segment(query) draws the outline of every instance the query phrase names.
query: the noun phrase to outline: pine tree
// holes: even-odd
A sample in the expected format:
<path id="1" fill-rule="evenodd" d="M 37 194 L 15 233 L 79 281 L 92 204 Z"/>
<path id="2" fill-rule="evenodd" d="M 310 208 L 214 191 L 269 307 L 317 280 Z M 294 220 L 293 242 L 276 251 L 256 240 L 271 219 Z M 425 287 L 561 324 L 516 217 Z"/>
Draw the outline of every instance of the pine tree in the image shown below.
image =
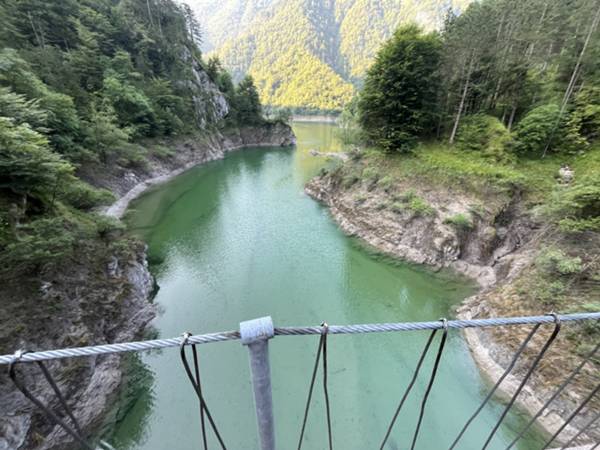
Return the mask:
<path id="1" fill-rule="evenodd" d="M 398 29 L 390 41 L 385 44 L 378 54 L 375 62 L 369 70 L 358 104 L 360 123 L 366 133 L 367 137 L 388 151 L 394 150 L 405 151 L 411 147 L 416 138 L 432 134 L 435 127 L 435 110 L 439 86 L 438 70 L 441 44 L 437 34 L 425 34 L 416 25 L 408 25 Z"/>

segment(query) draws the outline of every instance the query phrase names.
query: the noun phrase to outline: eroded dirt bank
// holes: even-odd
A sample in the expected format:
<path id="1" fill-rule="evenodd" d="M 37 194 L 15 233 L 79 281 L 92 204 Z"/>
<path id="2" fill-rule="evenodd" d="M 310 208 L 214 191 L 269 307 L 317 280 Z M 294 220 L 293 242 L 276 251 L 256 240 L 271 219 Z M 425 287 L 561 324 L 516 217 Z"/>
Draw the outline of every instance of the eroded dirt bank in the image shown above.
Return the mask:
<path id="1" fill-rule="evenodd" d="M 465 318 L 477 318 L 543 314 L 548 312 L 543 305 L 520 301 L 519 292 L 527 288 L 527 282 L 542 242 L 552 239 L 548 227 L 532 214 L 519 189 L 498 189 L 483 185 L 480 189 L 449 188 L 447 184 L 421 180 L 417 176 L 391 180 L 356 161 L 350 162 L 325 172 L 307 184 L 306 193 L 326 205 L 343 232 L 359 238 L 383 253 L 406 261 L 427 265 L 435 269 L 450 268 L 477 281 L 480 286 L 479 293 L 465 300 L 456 315 Z M 535 414 L 560 383 L 581 360 L 575 349 L 581 337 L 578 327 L 565 327 L 562 337 L 551 348 L 518 399 L 518 406 L 531 414 Z M 530 329 L 521 327 L 469 330 L 465 334 L 475 359 L 485 376 L 495 383 L 509 363 L 512 355 Z M 575 383 L 540 418 L 539 423 L 548 433 L 553 433 L 585 397 L 596 383 L 597 367 L 592 364 L 585 367 Z M 515 392 L 522 376 L 553 328 L 547 327 L 538 334 L 511 376 L 502 385 L 501 396 L 510 396 Z M 577 432 L 576 427 L 586 424 L 600 405 L 596 402 L 575 420 L 560 436 L 564 443 Z M 577 441 L 583 444 L 600 437 L 599 427 L 593 427 L 588 434 Z"/>

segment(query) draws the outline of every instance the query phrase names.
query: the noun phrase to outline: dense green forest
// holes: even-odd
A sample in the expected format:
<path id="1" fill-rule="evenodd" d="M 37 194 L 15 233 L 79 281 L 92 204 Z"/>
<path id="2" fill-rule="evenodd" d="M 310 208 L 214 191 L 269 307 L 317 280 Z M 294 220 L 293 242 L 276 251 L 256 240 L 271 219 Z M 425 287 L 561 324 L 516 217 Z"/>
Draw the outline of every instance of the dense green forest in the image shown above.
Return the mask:
<path id="1" fill-rule="evenodd" d="M 123 243 L 114 237 L 119 225 L 90 211 L 112 200 L 110 192 L 95 189 L 78 177 L 83 172 L 106 172 L 112 167 L 143 167 L 148 150 L 139 143 L 145 139 L 182 135 L 215 128 L 262 121 L 258 95 L 250 77 L 235 88 L 228 74 L 217 64 L 204 64 L 199 47 L 201 32 L 197 20 L 189 7 L 167 0 L 7 0 L 0 3 L 0 253 L 3 275 L 18 276 L 24 273 L 36 273 L 100 239 L 118 246 Z"/>
<path id="2" fill-rule="evenodd" d="M 349 108 L 350 117 L 355 112 L 369 139 L 389 149 L 410 148 L 410 140 L 448 135 L 448 141 L 473 150 L 477 149 L 490 153 L 498 152 L 496 158 L 504 158 L 503 150 L 518 154 L 543 156 L 550 152 L 576 152 L 585 150 L 598 137 L 599 61 L 600 43 L 597 34 L 600 11 L 596 2 L 587 0 L 565 2 L 497 0 L 488 0 L 472 4 L 460 17 L 449 13 L 442 32 L 426 34 L 414 26 L 401 27 L 379 53 L 374 65 L 370 68 L 364 88 L 355 104 Z"/>
<path id="3" fill-rule="evenodd" d="M 381 209 L 411 210 L 416 216 L 436 213 L 420 196 L 396 193 L 389 187 L 407 180 L 428 190 L 442 187 L 458 194 L 474 193 L 489 200 L 503 198 L 540 232 L 531 248 L 536 256 L 520 277 L 500 293 L 495 292 L 498 314 L 509 314 L 521 308 L 528 313 L 545 308 L 564 310 L 600 308 L 597 293 L 600 271 L 597 249 L 600 244 L 600 40 L 599 36 L 600 4 L 593 0 L 551 1 L 484 0 L 474 3 L 460 16 L 449 14 L 441 32 L 427 32 L 415 25 L 401 26 L 379 52 L 366 77 L 364 87 L 342 113 L 340 135 L 347 145 L 357 147 L 351 162 L 332 174 L 345 187 L 361 182 L 383 190 L 390 199 L 390 206 L 382 202 Z M 462 233 L 470 233 L 485 207 L 480 205 L 447 220 Z"/>
<path id="4" fill-rule="evenodd" d="M 316 1 L 311 0 L 261 1 L 252 0 L 238 1 L 197 0 L 192 2 L 205 26 L 208 47 L 238 79 L 249 73 L 256 81 L 263 103 L 279 107 L 289 107 L 305 110 L 340 110 L 353 96 L 380 45 L 390 37 L 399 24 L 412 20 L 428 30 L 441 27 L 448 9 L 460 13 L 471 0 L 452 0 L 402 1 L 338 0 Z"/>
<path id="5" fill-rule="evenodd" d="M 598 36 L 600 9 L 596 1 L 582 0 L 567 2 L 494 0 L 473 3 L 460 17 L 449 13 L 442 32 L 426 33 L 414 25 L 402 26 L 381 49 L 367 76 L 364 88 L 343 114 L 342 133 L 346 141 L 362 140 L 390 152 L 417 152 L 419 142 L 436 140 L 450 144 L 454 150 L 461 150 L 465 161 L 482 160 L 488 164 L 518 165 L 524 161 L 541 160 L 554 154 L 565 163 L 572 156 L 591 154 L 589 161 L 593 168 L 600 129 L 600 40 Z M 600 173 L 591 170 L 561 202 L 568 213 L 561 221 L 564 228 L 600 230 Z"/>

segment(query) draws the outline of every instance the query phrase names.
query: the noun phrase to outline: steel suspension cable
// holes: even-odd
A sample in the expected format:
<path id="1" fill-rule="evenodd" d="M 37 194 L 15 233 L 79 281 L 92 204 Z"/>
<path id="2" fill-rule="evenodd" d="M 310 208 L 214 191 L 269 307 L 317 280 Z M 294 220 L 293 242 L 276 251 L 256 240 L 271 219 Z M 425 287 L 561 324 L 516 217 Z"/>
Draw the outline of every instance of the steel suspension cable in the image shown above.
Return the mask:
<path id="1" fill-rule="evenodd" d="M 389 438 L 398 416 L 402 408 L 418 377 L 421 367 L 428 352 L 432 342 L 438 330 L 433 330 L 430 334 L 425 346 L 421 354 L 414 372 L 410 382 L 406 389 L 387 429 L 386 433 L 382 442 L 380 446 L 380 450 L 384 450 L 383 449 L 386 443 Z"/>
<path id="2" fill-rule="evenodd" d="M 100 345 L 31 352 L 23 355 L 21 362 L 32 362 L 66 358 L 79 357 L 128 352 L 138 352 L 180 346 L 181 337 L 145 341 L 117 343 Z M 328 334 L 355 334 L 443 329 L 440 321 L 426 322 L 387 323 L 344 325 L 329 325 Z M 458 329 L 520 325 L 554 323 L 553 318 L 546 316 L 527 316 L 521 317 L 457 320 L 448 321 L 448 329 Z M 239 331 L 228 331 L 216 333 L 189 336 L 188 345 L 222 342 L 241 339 Z M 275 336 L 287 336 L 320 334 L 322 330 L 318 327 L 275 327 Z M 600 320 L 600 312 L 593 313 L 578 313 L 558 316 L 564 322 L 591 320 Z M 0 365 L 8 365 L 15 360 L 15 354 L 0 355 Z"/>
<path id="3" fill-rule="evenodd" d="M 299 450 L 301 450 L 302 443 L 305 431 L 309 411 L 317 373 L 318 369 L 324 340 L 322 334 L 319 342 L 312 374 L 307 398 L 299 440 L 297 448 Z"/>
<path id="4" fill-rule="evenodd" d="M 598 411 L 594 417 L 584 426 L 579 430 L 577 434 L 573 437 L 563 446 L 562 446 L 560 450 L 565 450 L 571 447 L 581 435 L 585 432 L 599 419 L 600 419 L 600 411 Z"/>
<path id="5" fill-rule="evenodd" d="M 425 392 L 421 405 L 416 429 L 413 438 L 411 446 L 411 450 L 414 450 L 424 415 L 425 409 L 426 404 L 430 393 L 434 383 L 447 338 L 448 331 L 447 326 L 447 319 L 441 319 L 444 325 L 444 329 L 443 334 L 441 338 L 436 357 L 428 385 Z"/>
<path id="6" fill-rule="evenodd" d="M 323 386 L 324 396 L 326 408 L 326 413 L 328 434 L 328 438 L 329 450 L 333 450 L 331 417 L 329 397 L 328 390 L 328 375 L 327 364 L 328 360 L 327 353 L 327 341 L 328 327 L 327 323 L 323 323 L 324 330 L 323 335 L 323 345 L 322 349 L 323 355 L 323 368 L 322 366 L 323 374 Z"/>
<path id="7" fill-rule="evenodd" d="M 192 347 L 193 358 L 195 373 L 195 378 L 200 392 L 202 393 L 200 373 L 199 362 L 196 346 L 194 344 Z M 201 403 L 200 412 L 201 428 L 204 450 L 208 449 L 206 432 L 205 419 L 205 403 L 203 407 Z"/>
<path id="8" fill-rule="evenodd" d="M 524 350 L 526 349 L 529 343 L 541 326 L 541 324 L 535 325 L 517 350 L 508 366 L 480 405 L 467 421 L 449 448 L 449 450 L 453 450 L 471 424 L 491 399 L 501 384 L 513 369 Z"/>
<path id="9" fill-rule="evenodd" d="M 573 412 L 564 422 L 558 430 L 554 434 L 546 443 L 542 450 L 547 449 L 551 443 L 555 440 L 566 427 L 579 413 L 600 390 L 600 383 L 595 388 Z"/>
<path id="10" fill-rule="evenodd" d="M 332 432 L 330 408 L 328 391 L 327 364 L 327 338 L 329 326 L 324 322 L 321 326 L 321 334 L 314 365 L 305 408 L 301 430 L 297 449 L 300 450 L 302 446 L 302 443 L 306 427 L 309 410 L 316 380 L 316 375 L 318 370 L 321 354 L 323 355 L 323 386 L 326 409 L 327 426 L 328 434 L 328 445 L 330 450 L 333 448 L 332 441 Z"/>
<path id="11" fill-rule="evenodd" d="M 564 390 L 581 371 L 586 364 L 592 359 L 600 347 L 600 343 L 599 342 L 591 352 L 587 354 L 577 367 L 573 371 L 563 382 L 553 394 L 537 412 L 529 421 L 526 425 L 506 448 L 506 450 L 510 450 L 524 435 L 542 414 L 549 406 Z"/>
<path id="12" fill-rule="evenodd" d="M 185 333 L 180 344 L 180 356 L 186 373 L 193 386 L 200 403 L 202 432 L 203 444 L 207 449 L 206 432 L 204 426 L 203 415 L 205 413 L 220 445 L 223 450 L 226 450 L 226 447 L 213 418 L 209 410 L 203 395 L 200 382 L 198 358 L 196 352 L 196 348 L 195 344 L 192 344 L 192 351 L 194 355 L 195 373 L 197 377 L 193 374 L 186 356 L 185 349 L 189 338 L 189 334 Z"/>
<path id="13" fill-rule="evenodd" d="M 552 314 L 555 320 L 555 326 L 551 335 L 545 343 L 541 350 L 536 357 L 518 387 L 508 404 L 503 411 L 499 419 L 489 435 L 481 450 L 485 450 L 491 441 L 509 411 L 515 402 L 517 398 L 533 373 L 541 360 L 560 332 L 561 326 L 561 322 L 558 315 Z"/>
<path id="14" fill-rule="evenodd" d="M 71 421 L 73 426 L 69 425 L 39 399 L 34 396 L 16 376 L 16 365 L 21 362 L 18 360 L 10 364 L 9 369 L 9 376 L 13 383 L 24 396 L 40 409 L 45 416 L 61 428 L 83 447 L 89 450 L 95 450 L 95 447 L 90 444 L 83 436 L 82 430 L 78 422 L 53 378 L 43 362 L 39 361 L 37 363 L 44 377 L 52 389 L 62 408 Z M 113 448 L 101 440 L 101 445 L 109 449 Z"/>

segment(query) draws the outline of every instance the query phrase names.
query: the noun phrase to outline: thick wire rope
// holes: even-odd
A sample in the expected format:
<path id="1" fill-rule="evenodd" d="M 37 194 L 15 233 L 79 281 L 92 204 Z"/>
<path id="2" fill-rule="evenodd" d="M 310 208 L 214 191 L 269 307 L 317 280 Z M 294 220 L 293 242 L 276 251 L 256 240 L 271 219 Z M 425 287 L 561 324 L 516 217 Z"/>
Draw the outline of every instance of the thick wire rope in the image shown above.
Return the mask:
<path id="1" fill-rule="evenodd" d="M 467 421 L 449 448 L 449 450 L 453 450 L 471 424 L 491 399 L 501 384 L 514 368 L 519 358 L 541 326 L 541 324 L 537 324 L 532 329 L 517 350 L 508 366 L 480 405 Z"/>
<path id="2" fill-rule="evenodd" d="M 419 359 L 411 380 L 408 385 L 397 407 L 390 423 L 387 429 L 386 433 L 382 442 L 380 446 L 380 450 L 384 450 L 383 449 L 386 443 L 389 438 L 398 416 L 402 408 L 418 377 L 421 367 L 428 352 L 432 342 L 438 330 L 433 330 L 430 334 L 428 339 Z"/>
<path id="3" fill-rule="evenodd" d="M 194 362 L 195 376 L 199 391 L 202 393 L 200 373 L 199 360 L 196 347 L 195 345 L 192 345 L 193 360 Z M 204 402 L 204 406 L 201 405 L 200 411 L 201 429 L 204 449 L 206 450 L 208 449 L 207 440 L 205 420 L 205 413 L 206 405 Z"/>
<path id="4" fill-rule="evenodd" d="M 561 322 L 558 315 L 554 314 L 550 314 L 554 317 L 555 322 L 555 326 L 551 335 L 545 343 L 541 350 L 538 354 L 529 368 L 511 399 L 503 411 L 499 419 L 489 435 L 481 450 L 485 450 L 490 443 L 495 434 L 527 382 L 537 367 L 539 363 L 560 332 L 561 326 Z"/>
<path id="5" fill-rule="evenodd" d="M 554 434 L 546 443 L 542 449 L 543 450 L 547 449 L 551 443 L 555 440 L 566 427 L 579 413 L 600 390 L 600 383 L 595 388 L 585 399 L 573 412 L 564 422 L 558 430 Z"/>
<path id="6" fill-rule="evenodd" d="M 328 361 L 327 352 L 327 341 L 328 327 L 327 323 L 323 323 L 323 345 L 322 347 L 323 357 L 322 361 L 323 365 L 322 369 L 323 371 L 323 386 L 324 396 L 326 408 L 326 414 L 328 434 L 328 438 L 329 450 L 333 450 L 332 435 L 332 430 L 331 417 L 329 397 L 328 390 L 328 374 L 327 365 Z"/>
<path id="7" fill-rule="evenodd" d="M 321 354 L 323 354 L 323 385 L 326 407 L 328 435 L 328 441 L 329 449 L 332 450 L 332 432 L 327 381 L 327 343 L 328 325 L 324 322 L 321 327 L 321 335 L 317 350 L 307 397 L 300 435 L 298 443 L 297 449 L 301 450 L 303 439 L 305 432 L 311 402 L 317 375 Z"/>
<path id="8" fill-rule="evenodd" d="M 32 362 L 66 358 L 79 357 L 128 352 L 136 352 L 173 347 L 179 347 L 182 338 L 173 338 L 133 342 L 129 342 L 34 352 L 23 355 L 21 362 Z M 353 334 L 426 330 L 443 329 L 442 324 L 438 321 L 432 322 L 390 323 L 329 326 L 328 334 Z M 447 325 L 449 329 L 459 329 L 519 325 L 554 323 L 554 318 L 546 316 L 529 316 L 523 317 L 459 320 L 449 320 Z M 189 336 L 188 345 L 221 342 L 241 339 L 239 331 L 228 331 L 216 333 Z M 275 336 L 313 335 L 321 333 L 321 327 L 275 327 Z M 600 320 L 600 312 L 593 313 L 581 313 L 558 316 L 562 322 L 590 320 Z M 15 360 L 15 354 L 0 355 L 0 365 L 8 365 Z"/>
<path id="9" fill-rule="evenodd" d="M 542 414 L 549 406 L 564 390 L 581 371 L 586 364 L 593 358 L 600 346 L 600 343 L 595 346 L 595 348 L 584 357 L 580 363 L 573 371 L 563 382 L 553 394 L 537 412 L 529 421 L 526 425 L 506 448 L 505 450 L 510 450 L 524 435 Z"/>
<path id="10" fill-rule="evenodd" d="M 200 382 L 198 358 L 196 352 L 196 348 L 194 344 L 192 344 L 192 351 L 194 356 L 194 360 L 196 379 L 194 376 L 189 365 L 185 351 L 185 347 L 189 338 L 189 334 L 184 334 L 180 344 L 180 355 L 186 373 L 194 388 L 200 403 L 201 416 L 202 434 L 204 448 L 207 449 L 206 432 L 203 418 L 205 413 L 222 449 L 225 450 L 227 449 L 210 412 L 203 396 Z"/>
<path id="11" fill-rule="evenodd" d="M 565 450 L 570 448 L 582 434 L 588 430 L 599 418 L 600 420 L 600 411 L 598 411 L 594 417 L 584 426 L 579 430 L 577 434 L 573 437 L 563 446 L 562 446 L 560 450 Z"/>
<path id="12" fill-rule="evenodd" d="M 443 334 L 441 338 L 436 357 L 428 385 L 425 392 L 421 405 L 417 424 L 413 438 L 411 446 L 411 450 L 414 450 L 422 422 L 424 416 L 425 408 L 427 401 L 435 380 L 439 365 L 444 349 L 447 338 L 448 331 L 447 326 L 447 319 L 441 319 L 444 325 L 444 329 Z"/>
<path id="13" fill-rule="evenodd" d="M 88 443 L 84 437 L 80 426 L 53 378 L 43 363 L 39 360 L 37 363 L 43 375 L 55 394 L 62 408 L 71 421 L 74 426 L 70 426 L 45 404 L 31 393 L 18 379 L 16 375 L 16 365 L 21 362 L 18 360 L 10 364 L 9 369 L 9 377 L 20 392 L 37 407 L 38 407 L 45 416 L 61 428 L 82 446 L 88 450 L 95 450 L 95 447 Z M 113 448 L 102 440 L 101 444 L 104 448 L 111 449 Z"/>

